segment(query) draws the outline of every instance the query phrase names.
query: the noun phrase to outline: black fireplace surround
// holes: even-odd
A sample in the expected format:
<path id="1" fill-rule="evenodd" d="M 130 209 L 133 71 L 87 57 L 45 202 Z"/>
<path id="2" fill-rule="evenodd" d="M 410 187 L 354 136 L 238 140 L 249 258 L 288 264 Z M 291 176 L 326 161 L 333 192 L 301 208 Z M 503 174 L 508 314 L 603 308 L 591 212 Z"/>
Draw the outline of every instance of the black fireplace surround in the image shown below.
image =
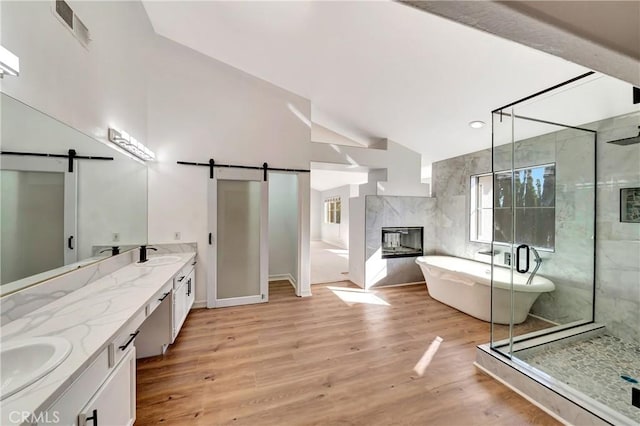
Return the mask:
<path id="1" fill-rule="evenodd" d="M 381 232 L 382 254 L 382 259 L 392 258 L 417 257 L 423 255 L 423 239 L 424 227 L 383 227 Z"/>

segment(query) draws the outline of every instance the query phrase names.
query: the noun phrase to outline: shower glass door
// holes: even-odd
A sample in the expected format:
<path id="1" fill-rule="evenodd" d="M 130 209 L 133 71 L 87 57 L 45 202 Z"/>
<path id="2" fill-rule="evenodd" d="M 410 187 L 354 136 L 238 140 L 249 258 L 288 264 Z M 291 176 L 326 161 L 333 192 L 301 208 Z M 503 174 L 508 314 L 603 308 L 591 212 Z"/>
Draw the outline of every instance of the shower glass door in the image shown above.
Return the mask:
<path id="1" fill-rule="evenodd" d="M 514 224 L 513 186 L 514 156 L 514 130 L 513 109 L 495 111 L 492 115 L 492 139 L 493 189 L 492 193 L 493 203 L 493 219 L 492 258 L 491 277 L 492 281 L 491 308 L 491 346 L 507 355 L 511 355 L 514 323 L 513 318 L 513 282 L 514 276 L 513 262 L 516 251 L 513 245 L 515 229 Z"/>
<path id="2" fill-rule="evenodd" d="M 595 231 L 595 132 L 588 129 L 554 122 L 548 112 L 557 110 L 554 96 L 533 99 L 493 113 L 493 159 L 494 221 L 492 280 L 492 347 L 509 356 L 515 355 L 527 340 L 559 330 L 593 322 Z"/>
<path id="3" fill-rule="evenodd" d="M 268 302 L 268 186 L 261 171 L 253 170 L 215 169 L 215 178 L 210 180 L 209 189 L 209 260 L 212 272 L 208 292 L 208 307 L 219 307 Z"/>

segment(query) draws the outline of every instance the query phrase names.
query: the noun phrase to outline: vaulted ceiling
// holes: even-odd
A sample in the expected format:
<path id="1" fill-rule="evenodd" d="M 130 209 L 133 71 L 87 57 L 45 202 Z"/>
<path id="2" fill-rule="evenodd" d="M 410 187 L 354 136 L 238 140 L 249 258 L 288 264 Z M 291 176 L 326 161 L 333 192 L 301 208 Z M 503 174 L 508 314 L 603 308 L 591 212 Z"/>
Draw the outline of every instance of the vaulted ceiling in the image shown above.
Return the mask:
<path id="1" fill-rule="evenodd" d="M 395 2 L 233 2 L 145 1 L 144 5 L 155 30 L 159 34 L 230 65 L 309 99 L 312 104 L 312 121 L 367 145 L 378 138 L 388 138 L 423 154 L 424 164 L 491 146 L 491 110 L 585 72 L 585 68 L 556 57 Z M 474 120 L 484 120 L 488 125 L 478 131 L 467 124 Z"/>

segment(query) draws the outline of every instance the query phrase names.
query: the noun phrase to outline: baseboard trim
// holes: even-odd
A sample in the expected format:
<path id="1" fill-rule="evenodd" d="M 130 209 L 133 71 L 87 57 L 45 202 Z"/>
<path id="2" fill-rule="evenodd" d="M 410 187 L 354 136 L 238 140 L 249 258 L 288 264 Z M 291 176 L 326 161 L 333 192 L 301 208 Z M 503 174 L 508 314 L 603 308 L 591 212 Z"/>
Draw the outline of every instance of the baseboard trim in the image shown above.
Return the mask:
<path id="1" fill-rule="evenodd" d="M 528 316 L 550 323 L 556 326 L 558 326 L 562 325 L 562 324 L 548 319 L 541 316 L 530 313 L 529 312 Z"/>
<path id="2" fill-rule="evenodd" d="M 195 301 L 191 309 L 202 309 L 207 307 L 207 303 L 206 300 L 202 300 L 204 301 Z"/>
<path id="3" fill-rule="evenodd" d="M 402 283 L 397 284 L 379 285 L 369 287 L 369 289 L 383 288 L 398 287 L 407 286 L 418 285 L 422 285 L 422 284 L 426 285 L 425 281 L 420 281 L 416 282 Z"/>
<path id="4" fill-rule="evenodd" d="M 273 275 L 269 276 L 269 282 L 278 281 L 289 281 L 289 282 L 295 290 L 296 288 L 296 281 L 291 274 L 276 274 L 278 275 Z"/>

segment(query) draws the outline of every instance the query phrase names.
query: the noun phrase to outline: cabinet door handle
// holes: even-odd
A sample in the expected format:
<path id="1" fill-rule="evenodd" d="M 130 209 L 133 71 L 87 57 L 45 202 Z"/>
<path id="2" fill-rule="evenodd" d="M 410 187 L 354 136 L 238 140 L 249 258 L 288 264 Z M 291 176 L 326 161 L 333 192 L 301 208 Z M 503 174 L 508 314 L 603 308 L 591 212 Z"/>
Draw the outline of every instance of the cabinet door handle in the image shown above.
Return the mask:
<path id="1" fill-rule="evenodd" d="M 192 280 L 190 277 L 187 282 L 188 287 L 187 292 L 187 296 L 190 296 L 191 292 L 191 284 Z"/>
<path id="2" fill-rule="evenodd" d="M 72 250 L 74 249 L 74 243 L 73 245 L 74 238 L 73 236 L 69 236 L 68 239 L 67 244 L 69 249 Z"/>
<path id="3" fill-rule="evenodd" d="M 196 265 L 197 261 L 194 260 L 192 264 L 190 265 L 192 266 Z"/>
<path id="4" fill-rule="evenodd" d="M 94 409 L 92 412 L 92 416 L 85 418 L 86 422 L 90 421 L 89 420 L 93 421 L 93 426 L 98 426 L 98 414 L 97 409 Z"/>
<path id="5" fill-rule="evenodd" d="M 171 292 L 166 292 L 162 297 L 157 300 L 161 302 L 166 299 Z"/>
<path id="6" fill-rule="evenodd" d="M 182 282 L 185 277 L 186 276 L 180 276 L 182 277 L 178 278 L 178 282 Z"/>
<path id="7" fill-rule="evenodd" d="M 212 245 L 212 233 L 209 233 L 208 235 L 208 239 L 209 245 Z"/>
<path id="8" fill-rule="evenodd" d="M 130 337 L 128 341 L 123 345 L 119 346 L 119 349 L 123 351 L 132 343 L 139 333 L 139 330 L 138 330 L 134 333 L 130 334 Z"/>

